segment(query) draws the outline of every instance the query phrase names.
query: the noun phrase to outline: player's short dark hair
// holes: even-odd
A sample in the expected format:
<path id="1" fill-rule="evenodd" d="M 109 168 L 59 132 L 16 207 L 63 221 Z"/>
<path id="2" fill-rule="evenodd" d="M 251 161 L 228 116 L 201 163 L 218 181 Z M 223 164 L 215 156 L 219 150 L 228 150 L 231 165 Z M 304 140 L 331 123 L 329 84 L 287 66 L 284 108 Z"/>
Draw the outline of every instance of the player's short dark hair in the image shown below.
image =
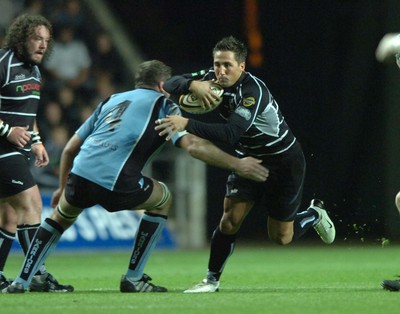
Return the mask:
<path id="1" fill-rule="evenodd" d="M 10 26 L 7 31 L 3 43 L 3 48 L 12 50 L 19 56 L 24 56 L 25 46 L 29 37 L 33 34 L 37 26 L 42 26 L 46 27 L 49 31 L 50 35 L 50 41 L 46 52 L 45 57 L 47 57 L 51 54 L 53 47 L 53 29 L 51 23 L 44 17 L 40 15 L 24 14 L 17 17 Z"/>
<path id="2" fill-rule="evenodd" d="M 227 36 L 229 37 L 225 37 L 218 42 L 213 49 L 213 57 L 217 51 L 231 51 L 235 54 L 235 58 L 239 63 L 244 62 L 246 61 L 248 50 L 247 52 L 247 48 L 244 43 L 232 36 Z"/>
<path id="3" fill-rule="evenodd" d="M 143 62 L 139 65 L 135 77 L 135 87 L 138 88 L 145 86 L 157 86 L 161 81 L 165 81 L 171 77 L 171 73 L 172 71 L 170 67 L 166 65 L 162 62 L 157 60 L 152 60 Z"/>

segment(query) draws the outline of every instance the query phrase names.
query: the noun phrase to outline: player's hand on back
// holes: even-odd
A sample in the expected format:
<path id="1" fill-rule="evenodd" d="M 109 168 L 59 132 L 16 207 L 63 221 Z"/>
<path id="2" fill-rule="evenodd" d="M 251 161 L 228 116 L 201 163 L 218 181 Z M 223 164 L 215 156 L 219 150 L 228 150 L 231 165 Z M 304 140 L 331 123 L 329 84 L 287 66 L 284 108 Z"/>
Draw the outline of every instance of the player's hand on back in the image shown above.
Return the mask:
<path id="1" fill-rule="evenodd" d="M 260 182 L 262 182 L 266 181 L 269 175 L 269 170 L 260 164 L 263 163 L 261 162 L 263 161 L 252 157 L 246 157 L 241 159 L 240 159 L 238 163 L 235 168 L 235 172 L 240 176 L 249 179 Z"/>

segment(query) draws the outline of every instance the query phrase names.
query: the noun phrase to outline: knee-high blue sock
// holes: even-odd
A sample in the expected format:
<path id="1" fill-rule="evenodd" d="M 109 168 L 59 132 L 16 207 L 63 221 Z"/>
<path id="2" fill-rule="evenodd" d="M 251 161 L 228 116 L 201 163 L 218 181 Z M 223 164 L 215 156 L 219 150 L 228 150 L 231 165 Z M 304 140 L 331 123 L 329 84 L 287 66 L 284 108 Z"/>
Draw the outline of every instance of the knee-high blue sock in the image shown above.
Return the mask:
<path id="1" fill-rule="evenodd" d="M 59 224 L 50 218 L 46 218 L 41 224 L 32 240 L 27 252 L 25 258 L 22 268 L 19 274 L 14 281 L 14 283 L 22 283 L 26 289 L 28 288 L 33 276 L 35 275 L 38 269 L 44 262 L 49 255 L 55 248 L 64 230 Z"/>
<path id="2" fill-rule="evenodd" d="M 142 217 L 136 234 L 135 239 L 134 247 L 130 261 L 129 267 L 126 276 L 134 281 L 139 280 L 142 278 L 144 272 L 144 268 L 160 237 L 167 220 L 167 217 L 163 215 L 158 215 L 150 213 L 145 213 Z"/>
<path id="3" fill-rule="evenodd" d="M 27 224 L 17 225 L 17 237 L 21 247 L 24 253 L 25 256 L 27 252 L 31 242 L 35 234 L 40 226 L 39 222 L 38 224 L 31 225 Z M 37 274 L 42 274 L 46 272 L 46 268 L 44 264 L 38 268 Z"/>

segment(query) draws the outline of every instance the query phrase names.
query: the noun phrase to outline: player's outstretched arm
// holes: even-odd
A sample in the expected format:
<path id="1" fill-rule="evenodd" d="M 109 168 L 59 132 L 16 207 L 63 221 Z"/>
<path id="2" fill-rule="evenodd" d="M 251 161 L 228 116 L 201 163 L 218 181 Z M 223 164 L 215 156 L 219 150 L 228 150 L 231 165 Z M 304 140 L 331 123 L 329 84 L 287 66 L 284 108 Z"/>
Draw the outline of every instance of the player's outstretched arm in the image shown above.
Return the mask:
<path id="1" fill-rule="evenodd" d="M 248 179 L 260 182 L 266 181 L 269 174 L 268 169 L 261 165 L 261 160 L 252 157 L 248 157 L 241 159 L 235 157 L 223 151 L 210 142 L 191 134 L 188 134 L 180 139 L 178 145 L 195 158 L 201 160 L 210 165 L 234 171 L 239 175 Z"/>
<path id="2" fill-rule="evenodd" d="M 56 205 L 57 205 L 66 184 L 68 175 L 72 167 L 73 161 L 75 157 L 78 153 L 83 142 L 78 135 L 74 134 L 70 139 L 64 148 L 61 156 L 59 174 L 59 185 L 58 189 L 54 191 L 51 202 L 51 205 L 54 209 Z"/>

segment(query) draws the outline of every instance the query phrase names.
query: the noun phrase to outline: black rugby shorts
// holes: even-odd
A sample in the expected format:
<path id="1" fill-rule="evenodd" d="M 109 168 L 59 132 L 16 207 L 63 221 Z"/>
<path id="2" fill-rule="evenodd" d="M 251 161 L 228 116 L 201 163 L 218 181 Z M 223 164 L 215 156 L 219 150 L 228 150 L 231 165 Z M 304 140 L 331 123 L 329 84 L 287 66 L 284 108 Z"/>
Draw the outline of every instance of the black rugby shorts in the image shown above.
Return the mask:
<path id="1" fill-rule="evenodd" d="M 31 173 L 29 160 L 25 156 L 21 155 L 14 155 L 9 157 L 3 158 L 0 159 L 0 198 L 4 198 L 12 196 L 28 189 L 36 185 L 36 183 Z"/>
<path id="2" fill-rule="evenodd" d="M 305 159 L 300 144 L 296 143 L 290 150 L 282 154 L 264 157 L 263 165 L 269 169 L 269 176 L 266 182 L 257 182 L 243 178 L 233 173 L 228 178 L 226 185 L 226 197 L 237 197 L 246 200 L 251 200 L 267 210 L 269 216 L 280 221 L 293 221 L 301 204 L 306 166 Z"/>
<path id="3" fill-rule="evenodd" d="M 142 188 L 132 192 L 126 193 L 115 192 L 102 187 L 95 183 L 77 175 L 70 173 L 68 177 L 65 189 L 65 197 L 70 205 L 80 208 L 88 208 L 98 204 L 110 212 L 114 212 L 122 210 L 129 210 L 146 201 L 150 196 L 153 190 L 153 182 L 150 178 L 144 177 L 144 183 Z"/>

